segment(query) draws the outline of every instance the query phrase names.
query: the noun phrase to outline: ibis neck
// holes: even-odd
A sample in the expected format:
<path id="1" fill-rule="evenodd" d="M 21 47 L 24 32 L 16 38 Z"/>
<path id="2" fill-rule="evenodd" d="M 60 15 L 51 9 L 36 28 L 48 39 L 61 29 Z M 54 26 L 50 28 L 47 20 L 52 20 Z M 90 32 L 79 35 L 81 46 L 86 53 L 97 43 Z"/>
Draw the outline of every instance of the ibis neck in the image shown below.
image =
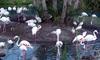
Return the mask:
<path id="1" fill-rule="evenodd" d="M 16 43 L 17 47 L 18 46 L 20 45 L 18 44 L 20 39 L 18 36 L 18 39 Z"/>
<path id="2" fill-rule="evenodd" d="M 57 35 L 57 41 L 59 41 L 59 35 Z"/>
<path id="3" fill-rule="evenodd" d="M 94 30 L 93 34 L 95 38 L 97 38 Z"/>

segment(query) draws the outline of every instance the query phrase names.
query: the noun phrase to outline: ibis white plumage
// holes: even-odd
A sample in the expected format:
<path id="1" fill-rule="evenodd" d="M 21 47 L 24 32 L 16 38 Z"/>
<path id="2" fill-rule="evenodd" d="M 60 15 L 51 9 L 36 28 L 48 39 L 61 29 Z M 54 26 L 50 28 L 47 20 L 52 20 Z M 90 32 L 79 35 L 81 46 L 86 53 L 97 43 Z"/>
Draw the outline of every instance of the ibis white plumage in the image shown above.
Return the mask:
<path id="1" fill-rule="evenodd" d="M 95 18 L 97 17 L 96 14 L 92 14 L 92 16 L 91 25 L 92 25 Z"/>
<path id="2" fill-rule="evenodd" d="M 87 32 L 86 31 L 81 34 L 83 35 L 77 35 L 72 42 L 74 43 L 76 41 L 80 42 L 80 43 L 82 46 L 83 44 L 85 49 L 85 45 L 84 43 L 85 39 L 84 37 L 86 36 Z"/>
<path id="3" fill-rule="evenodd" d="M 11 22 L 9 17 L 1 17 L 0 20 L 1 21 L 4 23 L 3 30 L 4 33 L 6 30 L 6 23 L 7 25 L 10 21 Z"/>
<path id="4" fill-rule="evenodd" d="M 61 29 L 56 29 L 56 31 L 54 31 L 50 32 L 57 35 L 57 41 L 59 41 L 59 36 L 61 33 Z"/>
<path id="5" fill-rule="evenodd" d="M 82 12 L 81 16 L 87 16 L 89 15 L 85 12 Z"/>
<path id="6" fill-rule="evenodd" d="M 13 41 L 9 39 L 7 42 L 10 44 L 11 44 L 15 43 Z"/>
<path id="7" fill-rule="evenodd" d="M 92 14 L 92 17 L 97 17 L 96 14 Z"/>
<path id="8" fill-rule="evenodd" d="M 93 34 L 87 34 L 85 37 L 85 41 L 95 41 L 97 39 L 96 32 L 98 35 L 98 31 L 96 29 L 95 31 L 94 29 Z"/>
<path id="9" fill-rule="evenodd" d="M 38 21 L 31 19 L 25 22 L 29 25 L 27 26 L 33 27 L 37 25 L 35 23 Z"/>
<path id="10" fill-rule="evenodd" d="M 36 35 L 37 31 L 39 31 L 42 27 L 43 26 L 40 25 L 32 27 L 32 35 Z"/>
<path id="11" fill-rule="evenodd" d="M 11 11 L 13 9 L 10 7 L 8 7 L 8 11 Z"/>
<path id="12" fill-rule="evenodd" d="M 4 47 L 5 46 L 5 42 L 0 42 L 0 47 Z"/>
<path id="13" fill-rule="evenodd" d="M 50 32 L 57 35 L 56 48 L 57 46 L 57 56 L 59 56 L 55 59 L 60 59 L 60 54 L 61 56 L 60 50 L 61 46 L 62 48 L 63 42 L 59 40 L 59 36 L 61 33 L 61 29 L 56 29 L 56 31 L 54 31 Z"/>
<path id="14" fill-rule="evenodd" d="M 14 12 L 16 10 L 16 6 L 14 6 L 13 8 Z"/>
<path id="15" fill-rule="evenodd" d="M 35 17 L 38 22 L 39 23 L 43 22 L 42 21 L 40 17 L 36 15 Z"/>
<path id="16" fill-rule="evenodd" d="M 43 26 L 40 25 L 32 27 L 32 31 L 31 29 L 32 33 L 32 35 L 33 35 L 35 39 L 34 40 L 36 39 L 36 34 L 42 27 Z"/>

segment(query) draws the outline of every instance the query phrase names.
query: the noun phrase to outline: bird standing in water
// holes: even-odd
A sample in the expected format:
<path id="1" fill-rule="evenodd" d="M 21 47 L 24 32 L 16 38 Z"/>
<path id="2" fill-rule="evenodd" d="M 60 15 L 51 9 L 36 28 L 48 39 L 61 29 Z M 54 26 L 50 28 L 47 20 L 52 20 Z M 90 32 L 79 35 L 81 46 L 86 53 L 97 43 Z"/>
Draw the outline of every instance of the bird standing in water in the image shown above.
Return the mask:
<path id="1" fill-rule="evenodd" d="M 56 31 L 50 32 L 57 35 L 57 40 L 56 44 L 57 50 L 57 55 L 56 60 L 60 60 L 60 56 L 61 54 L 60 50 L 63 44 L 63 42 L 59 40 L 59 37 L 61 33 L 61 29 L 56 29 Z"/>

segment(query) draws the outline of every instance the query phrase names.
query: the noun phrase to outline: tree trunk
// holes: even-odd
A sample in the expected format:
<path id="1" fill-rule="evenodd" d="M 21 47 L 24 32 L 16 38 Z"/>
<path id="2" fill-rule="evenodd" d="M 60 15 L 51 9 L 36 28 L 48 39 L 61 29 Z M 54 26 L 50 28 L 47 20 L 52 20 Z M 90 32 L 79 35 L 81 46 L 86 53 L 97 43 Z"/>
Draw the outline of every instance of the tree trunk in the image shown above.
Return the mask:
<path id="1" fill-rule="evenodd" d="M 42 6 L 44 11 L 47 10 L 46 0 L 42 0 Z"/>
<path id="2" fill-rule="evenodd" d="M 75 0 L 74 8 L 78 8 L 79 3 L 80 1 L 79 0 Z"/>
<path id="3" fill-rule="evenodd" d="M 36 6 L 36 0 L 33 0 L 33 6 Z"/>
<path id="4" fill-rule="evenodd" d="M 57 11 L 57 0 L 52 0 L 54 10 Z"/>
<path id="5" fill-rule="evenodd" d="M 64 23 L 64 20 L 66 16 L 66 11 L 67 13 L 66 9 L 67 11 L 67 4 L 68 0 L 63 0 L 63 7 L 61 17 L 61 21 L 59 22 Z"/>
<path id="6" fill-rule="evenodd" d="M 68 3 L 70 5 L 72 5 L 72 1 L 74 0 L 69 0 Z"/>
<path id="7" fill-rule="evenodd" d="M 33 0 L 33 4 L 34 6 L 39 8 L 39 7 L 41 4 L 41 0 Z"/>

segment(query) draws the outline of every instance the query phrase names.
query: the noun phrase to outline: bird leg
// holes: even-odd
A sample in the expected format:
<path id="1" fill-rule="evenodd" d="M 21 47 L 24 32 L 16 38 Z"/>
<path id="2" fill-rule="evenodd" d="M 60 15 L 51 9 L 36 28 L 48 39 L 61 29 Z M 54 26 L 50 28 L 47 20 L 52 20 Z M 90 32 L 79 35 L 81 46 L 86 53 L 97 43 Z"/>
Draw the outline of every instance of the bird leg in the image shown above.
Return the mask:
<path id="1" fill-rule="evenodd" d="M 15 30 L 14 29 L 14 27 L 11 27 L 11 31 Z"/>
<path id="2" fill-rule="evenodd" d="M 56 60 L 60 60 L 60 54 L 61 56 L 60 51 L 60 47 L 57 47 L 57 55 Z"/>
<path id="3" fill-rule="evenodd" d="M 91 25 L 94 24 L 92 23 L 94 19 L 92 17 L 91 24 Z"/>
<path id="4" fill-rule="evenodd" d="M 26 51 L 24 50 L 22 50 L 22 60 L 26 60 Z"/>
<path id="5" fill-rule="evenodd" d="M 84 41 L 80 41 L 80 44 L 83 45 L 84 50 L 86 48 L 84 43 L 82 42 Z"/>
<path id="6" fill-rule="evenodd" d="M 6 32 L 6 24 L 4 22 L 3 28 L 3 32 Z"/>
<path id="7" fill-rule="evenodd" d="M 36 44 L 36 33 L 34 36 L 34 41 Z"/>

